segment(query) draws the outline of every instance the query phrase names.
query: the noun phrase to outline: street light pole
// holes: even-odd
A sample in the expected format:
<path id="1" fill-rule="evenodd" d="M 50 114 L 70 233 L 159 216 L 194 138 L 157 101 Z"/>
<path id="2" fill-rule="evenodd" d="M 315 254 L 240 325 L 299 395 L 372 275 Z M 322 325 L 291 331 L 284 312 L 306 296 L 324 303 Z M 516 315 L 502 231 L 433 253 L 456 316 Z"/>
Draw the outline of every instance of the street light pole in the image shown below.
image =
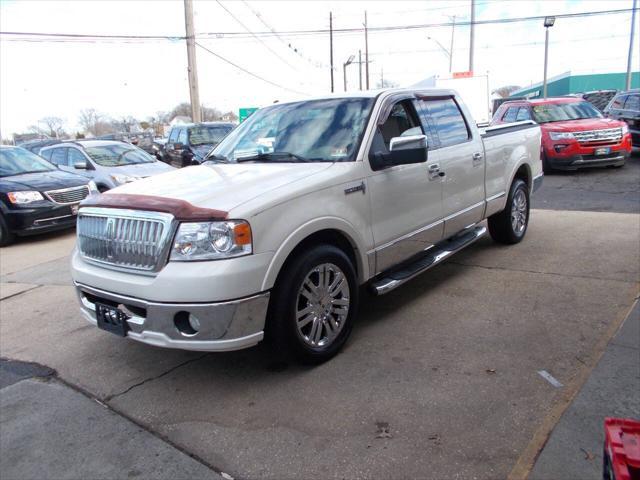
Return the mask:
<path id="1" fill-rule="evenodd" d="M 331 91 L 333 94 L 334 90 L 334 73 L 333 50 L 333 31 L 332 12 L 330 12 L 329 20 L 330 22 L 330 67 Z"/>
<path id="2" fill-rule="evenodd" d="M 551 16 L 552 17 L 545 17 L 544 21 L 545 33 L 545 43 L 544 64 L 543 87 L 543 98 L 547 99 L 547 79 L 548 57 L 549 33 L 549 28 L 553 26 L 555 22 L 555 17 Z"/>
<path id="3" fill-rule="evenodd" d="M 359 88 L 361 91 L 363 86 L 362 83 L 362 59 L 361 50 L 359 50 L 358 52 L 358 56 L 359 74 Z"/>
<path id="4" fill-rule="evenodd" d="M 471 4 L 470 27 L 470 45 L 469 62 L 469 66 L 468 70 L 473 73 L 474 67 L 474 51 L 475 29 L 475 0 L 471 0 Z"/>
<path id="5" fill-rule="evenodd" d="M 351 64 L 352 64 L 354 59 L 354 55 L 350 55 L 346 62 L 343 63 L 343 69 L 344 89 L 345 93 L 347 90 L 347 82 L 346 67 Z"/>
<path id="6" fill-rule="evenodd" d="M 633 0 L 632 18 L 631 22 L 630 41 L 628 55 L 627 69 L 626 78 L 626 86 L 625 90 L 631 90 L 632 70 L 632 62 L 633 52 L 634 38 L 635 26 L 636 10 L 636 6 L 637 0 Z"/>
<path id="7" fill-rule="evenodd" d="M 455 23 L 456 25 L 456 17 L 455 14 L 452 18 L 452 22 L 451 41 L 449 53 L 449 71 L 451 74 L 452 70 L 452 57 L 454 45 Z"/>

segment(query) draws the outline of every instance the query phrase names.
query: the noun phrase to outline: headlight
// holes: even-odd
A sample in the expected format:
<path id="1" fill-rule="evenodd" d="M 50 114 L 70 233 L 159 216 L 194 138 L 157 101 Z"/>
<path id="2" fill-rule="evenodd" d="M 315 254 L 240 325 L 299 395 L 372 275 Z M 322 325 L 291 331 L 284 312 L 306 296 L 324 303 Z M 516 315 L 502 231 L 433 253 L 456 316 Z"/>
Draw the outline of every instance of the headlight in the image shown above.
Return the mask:
<path id="1" fill-rule="evenodd" d="M 93 180 L 90 180 L 87 185 L 89 190 L 89 195 L 92 195 L 100 193 L 97 187 L 97 186 Z"/>
<path id="2" fill-rule="evenodd" d="M 558 140 L 564 140 L 573 139 L 574 137 L 573 133 L 567 132 L 549 132 L 550 139 L 555 141 Z"/>
<path id="3" fill-rule="evenodd" d="M 629 132 L 629 128 L 627 123 L 626 122 L 624 123 L 623 124 L 621 128 L 622 130 L 622 135 L 624 135 L 628 133 Z"/>
<path id="4" fill-rule="evenodd" d="M 20 191 L 16 192 L 12 192 L 6 193 L 11 203 L 16 204 L 27 204 L 33 202 L 40 201 L 44 200 L 43 196 L 37 191 Z"/>
<path id="5" fill-rule="evenodd" d="M 115 183 L 119 184 L 123 184 L 133 182 L 139 179 L 138 178 L 138 177 L 120 174 L 113 174 L 115 175 L 111 175 L 111 177 Z"/>
<path id="6" fill-rule="evenodd" d="M 236 257 L 251 254 L 252 248 L 251 228 L 248 222 L 240 220 L 229 221 L 194 223 L 181 223 L 175 237 L 170 259 L 176 261 L 213 260 Z"/>

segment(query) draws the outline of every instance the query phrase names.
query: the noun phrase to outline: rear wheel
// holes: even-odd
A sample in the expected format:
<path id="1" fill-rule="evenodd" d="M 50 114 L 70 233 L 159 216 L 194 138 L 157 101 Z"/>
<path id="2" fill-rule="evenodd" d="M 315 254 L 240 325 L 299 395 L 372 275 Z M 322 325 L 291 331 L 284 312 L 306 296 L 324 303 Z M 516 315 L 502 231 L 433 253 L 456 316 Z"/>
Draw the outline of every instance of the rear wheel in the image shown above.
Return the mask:
<path id="1" fill-rule="evenodd" d="M 270 310 L 268 335 L 276 348 L 278 354 L 291 355 L 305 363 L 321 363 L 336 355 L 346 341 L 351 331 L 358 304 L 358 285 L 354 268 L 348 256 L 341 250 L 331 245 L 319 245 L 296 257 L 283 271 L 273 291 Z"/>
<path id="2" fill-rule="evenodd" d="M 530 212 L 529 197 L 529 190 L 527 184 L 522 180 L 517 177 L 512 184 L 509 193 L 506 206 L 504 210 L 489 217 L 488 222 L 489 231 L 491 236 L 496 242 L 506 244 L 512 244 L 519 243 L 525 236 L 528 225 Z"/>
<path id="3" fill-rule="evenodd" d="M 0 215 L 0 247 L 3 247 L 9 245 L 13 242 L 15 238 L 13 233 L 9 229 L 4 217 Z"/>

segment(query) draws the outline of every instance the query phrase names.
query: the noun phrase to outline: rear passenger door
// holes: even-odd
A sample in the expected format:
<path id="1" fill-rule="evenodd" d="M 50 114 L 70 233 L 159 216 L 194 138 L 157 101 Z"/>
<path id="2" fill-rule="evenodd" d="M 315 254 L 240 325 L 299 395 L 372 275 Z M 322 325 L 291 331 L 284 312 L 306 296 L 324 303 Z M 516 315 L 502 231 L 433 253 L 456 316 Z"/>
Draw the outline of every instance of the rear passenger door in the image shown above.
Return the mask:
<path id="1" fill-rule="evenodd" d="M 465 116 L 455 98 L 451 96 L 444 97 L 422 97 L 418 102 L 420 106 L 421 114 L 430 125 L 437 140 L 437 148 L 433 154 L 438 159 L 440 171 L 443 175 L 443 197 L 442 206 L 444 221 L 444 238 L 448 237 L 468 226 L 483 220 L 485 200 L 485 162 L 483 145 L 477 129 L 467 124 Z"/>
<path id="2" fill-rule="evenodd" d="M 50 161 L 61 169 L 67 171 L 73 171 L 73 168 L 69 168 L 67 157 L 67 147 L 57 147 L 52 149 L 51 154 Z"/>

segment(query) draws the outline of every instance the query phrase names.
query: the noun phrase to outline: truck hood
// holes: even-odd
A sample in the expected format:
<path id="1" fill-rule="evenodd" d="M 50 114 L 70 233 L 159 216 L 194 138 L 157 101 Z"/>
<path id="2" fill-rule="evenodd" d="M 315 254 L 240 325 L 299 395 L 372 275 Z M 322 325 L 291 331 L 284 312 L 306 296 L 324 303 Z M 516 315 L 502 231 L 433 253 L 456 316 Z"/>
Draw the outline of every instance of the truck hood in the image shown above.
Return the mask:
<path id="1" fill-rule="evenodd" d="M 105 195 L 119 193 L 158 196 L 183 200 L 199 207 L 228 211 L 262 194 L 308 178 L 331 167 L 333 163 L 242 163 L 240 164 L 211 164 L 188 167 L 124 185 L 108 191 Z"/>
<path id="2" fill-rule="evenodd" d="M 599 130 L 620 127 L 624 124 L 620 121 L 609 118 L 588 118 L 590 119 L 569 120 L 556 122 L 544 123 L 540 124 L 542 130 L 549 132 L 567 132 L 584 131 Z"/>

